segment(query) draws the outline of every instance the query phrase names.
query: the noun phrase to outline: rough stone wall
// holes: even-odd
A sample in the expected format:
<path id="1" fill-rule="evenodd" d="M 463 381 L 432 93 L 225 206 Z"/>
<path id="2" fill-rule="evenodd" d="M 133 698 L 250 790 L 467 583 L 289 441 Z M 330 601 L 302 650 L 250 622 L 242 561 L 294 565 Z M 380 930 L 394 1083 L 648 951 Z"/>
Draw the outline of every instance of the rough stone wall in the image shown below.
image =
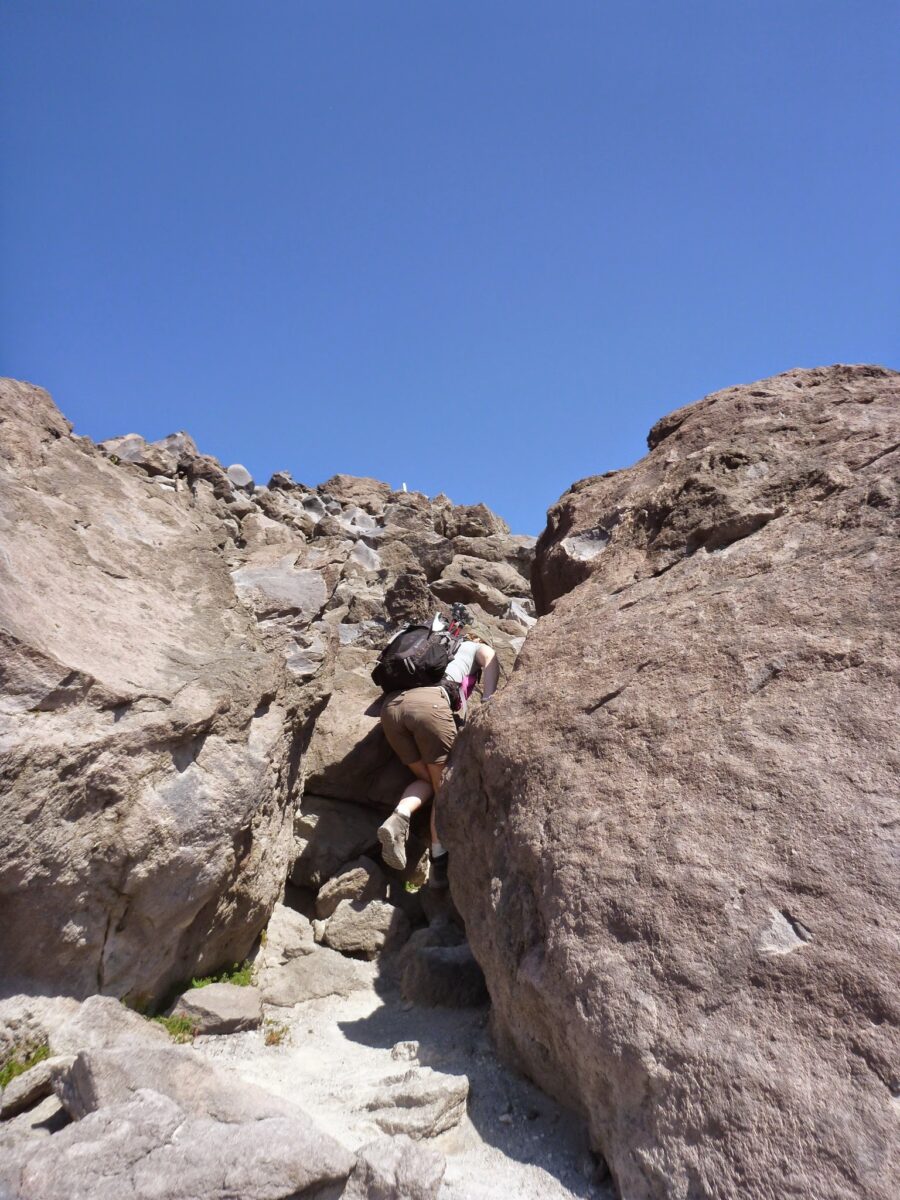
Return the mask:
<path id="1" fill-rule="evenodd" d="M 900 375 L 876 367 L 835 367 L 787 374 L 718 393 L 661 420 L 650 433 L 650 454 L 631 469 L 579 482 L 550 511 L 534 567 L 536 601 L 544 615 L 531 631 L 509 685 L 470 723 L 459 744 L 443 810 L 442 837 L 451 850 L 451 884 L 491 993 L 497 1035 L 533 1078 L 582 1109 L 624 1197 L 781 1199 L 785 1196 L 885 1200 L 900 1194 L 896 1149 L 900 1059 L 897 745 Z"/>
<path id="2" fill-rule="evenodd" d="M 529 624 L 530 539 L 515 539 L 484 506 L 462 507 L 343 475 L 310 489 L 281 472 L 262 488 L 238 465 L 225 469 L 180 432 L 150 445 L 134 433 L 97 446 L 73 432 L 45 391 L 6 380 L 0 386 L 0 876 L 2 990 L 51 989 L 82 996 L 98 991 L 137 999 L 157 999 L 174 983 L 243 959 L 271 912 L 296 854 L 292 824 L 307 774 L 320 794 L 374 803 L 391 800 L 408 775 L 393 764 L 377 723 L 377 690 L 367 677 L 389 628 L 441 602 L 428 586 L 455 564 L 458 538 L 469 560 L 482 551 L 490 585 L 475 573 L 465 597 L 488 585 L 493 615 L 474 609 L 508 668 Z"/>

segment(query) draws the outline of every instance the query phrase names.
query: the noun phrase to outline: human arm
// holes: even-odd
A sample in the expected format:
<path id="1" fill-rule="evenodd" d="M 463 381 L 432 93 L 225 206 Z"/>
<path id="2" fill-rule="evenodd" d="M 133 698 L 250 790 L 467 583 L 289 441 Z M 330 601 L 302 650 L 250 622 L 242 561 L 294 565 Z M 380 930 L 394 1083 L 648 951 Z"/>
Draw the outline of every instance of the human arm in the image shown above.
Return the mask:
<path id="1" fill-rule="evenodd" d="M 493 648 L 481 642 L 476 651 L 474 661 L 475 665 L 482 673 L 482 693 L 484 701 L 489 699 L 496 689 L 499 678 L 499 661 Z"/>

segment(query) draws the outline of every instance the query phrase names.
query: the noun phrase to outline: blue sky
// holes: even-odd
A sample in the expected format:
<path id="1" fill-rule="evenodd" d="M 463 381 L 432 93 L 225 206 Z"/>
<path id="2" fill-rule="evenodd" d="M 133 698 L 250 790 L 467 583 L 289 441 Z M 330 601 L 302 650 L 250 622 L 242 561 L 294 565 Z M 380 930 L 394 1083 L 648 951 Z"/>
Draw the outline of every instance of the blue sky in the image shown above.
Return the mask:
<path id="1" fill-rule="evenodd" d="M 574 479 L 634 462 L 655 418 L 708 392 L 800 365 L 869 360 L 900 367 L 900 7 L 894 2 L 808 0 L 622 3 L 393 0 L 176 0 L 4 0 L 0 13 L 4 65 L 0 78 L 0 372 L 47 386 L 76 429 L 97 439 L 132 430 L 154 438 L 183 427 L 223 462 L 243 461 L 261 482 L 279 468 L 310 484 L 338 471 L 370 475 L 465 502 L 484 500 L 520 531 L 539 532 L 548 506 Z"/>

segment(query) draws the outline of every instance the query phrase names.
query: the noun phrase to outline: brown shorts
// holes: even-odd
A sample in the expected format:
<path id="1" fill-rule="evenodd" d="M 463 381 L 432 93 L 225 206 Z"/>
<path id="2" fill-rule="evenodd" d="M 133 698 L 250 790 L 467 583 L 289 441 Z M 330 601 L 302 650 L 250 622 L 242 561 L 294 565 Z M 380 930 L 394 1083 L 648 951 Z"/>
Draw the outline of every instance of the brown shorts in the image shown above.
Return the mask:
<path id="1" fill-rule="evenodd" d="M 391 693 L 385 697 L 381 712 L 381 722 L 389 744 L 405 765 L 418 761 L 428 764 L 444 764 L 457 735 L 457 729 L 446 695 L 440 687 L 432 686 Z"/>

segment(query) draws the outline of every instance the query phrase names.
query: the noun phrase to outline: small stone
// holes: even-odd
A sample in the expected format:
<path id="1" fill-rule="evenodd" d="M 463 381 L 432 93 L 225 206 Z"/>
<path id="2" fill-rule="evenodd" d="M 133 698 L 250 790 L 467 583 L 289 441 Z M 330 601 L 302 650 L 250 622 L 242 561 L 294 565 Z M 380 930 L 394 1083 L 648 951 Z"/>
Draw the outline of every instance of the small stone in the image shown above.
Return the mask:
<path id="1" fill-rule="evenodd" d="M 226 471 L 227 476 L 235 486 L 246 489 L 253 489 L 253 478 L 249 471 L 241 464 L 236 463 L 229 466 Z"/>
<path id="2" fill-rule="evenodd" d="M 312 952 L 315 948 L 314 932 L 309 920 L 296 910 L 281 904 L 276 904 L 274 908 L 267 927 L 265 940 L 260 956 L 260 967 L 266 968 L 278 965 Z"/>
<path id="3" fill-rule="evenodd" d="M 391 1056 L 395 1061 L 412 1061 L 418 1058 L 420 1047 L 420 1043 L 416 1040 L 398 1042 L 392 1047 Z"/>
<path id="4" fill-rule="evenodd" d="M 333 914 L 342 900 L 351 900 L 363 903 L 376 899 L 385 899 L 387 892 L 387 881 L 381 869 L 370 858 L 362 857 L 355 862 L 349 864 L 337 875 L 323 885 L 316 898 L 316 915 L 321 920 L 325 920 Z"/>
<path id="5" fill-rule="evenodd" d="M 414 1138 L 433 1137 L 455 1126 L 465 1114 L 469 1087 L 467 1076 L 443 1074 L 428 1067 L 414 1067 L 401 1076 L 388 1078 L 381 1083 L 363 1107 L 373 1113 L 373 1121 L 387 1134 L 405 1133 Z"/>

